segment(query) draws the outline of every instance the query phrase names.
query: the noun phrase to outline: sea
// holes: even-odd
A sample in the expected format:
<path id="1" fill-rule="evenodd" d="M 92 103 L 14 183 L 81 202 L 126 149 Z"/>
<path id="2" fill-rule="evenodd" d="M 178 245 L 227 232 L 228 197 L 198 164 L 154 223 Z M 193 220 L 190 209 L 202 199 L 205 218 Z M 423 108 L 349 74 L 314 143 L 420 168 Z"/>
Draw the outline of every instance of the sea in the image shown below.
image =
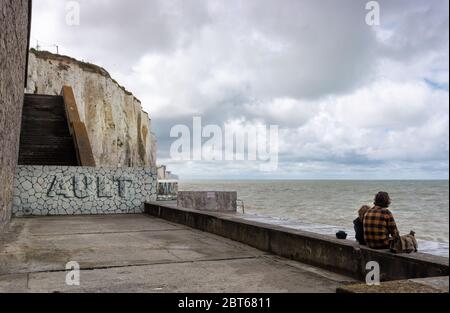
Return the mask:
<path id="1" fill-rule="evenodd" d="M 382 190 L 389 193 L 392 199 L 392 204 L 390 209 L 394 215 L 398 227 L 401 234 L 407 234 L 412 230 L 416 231 L 420 252 L 449 257 L 449 180 L 435 181 L 331 181 L 307 180 L 285 181 L 280 180 L 244 181 L 240 180 L 228 181 L 207 180 L 201 181 L 190 181 L 182 180 L 179 184 L 179 190 L 194 191 L 237 191 L 238 197 L 245 204 L 238 209 L 243 218 L 333 236 L 340 230 L 347 231 L 349 240 L 354 240 L 353 220 L 357 217 L 357 211 L 363 205 L 372 205 L 375 194 Z"/>

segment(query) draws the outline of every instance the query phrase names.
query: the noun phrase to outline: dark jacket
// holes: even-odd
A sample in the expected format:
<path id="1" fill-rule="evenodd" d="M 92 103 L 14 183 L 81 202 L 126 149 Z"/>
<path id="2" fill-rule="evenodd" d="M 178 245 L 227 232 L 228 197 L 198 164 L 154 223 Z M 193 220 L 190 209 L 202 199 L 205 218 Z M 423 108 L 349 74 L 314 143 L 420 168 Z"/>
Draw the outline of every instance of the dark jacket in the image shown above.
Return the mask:
<path id="1" fill-rule="evenodd" d="M 359 218 L 355 219 L 353 223 L 354 223 L 355 237 L 357 241 L 358 241 L 360 245 L 366 245 L 366 242 L 364 238 L 364 232 L 363 221 L 358 217 Z"/>

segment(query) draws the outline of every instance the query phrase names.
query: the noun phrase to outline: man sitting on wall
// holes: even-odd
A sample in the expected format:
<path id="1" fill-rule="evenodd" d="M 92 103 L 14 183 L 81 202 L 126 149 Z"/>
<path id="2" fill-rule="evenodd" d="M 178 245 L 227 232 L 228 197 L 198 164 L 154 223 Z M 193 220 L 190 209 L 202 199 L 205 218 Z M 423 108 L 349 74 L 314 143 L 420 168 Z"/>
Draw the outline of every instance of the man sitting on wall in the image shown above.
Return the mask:
<path id="1" fill-rule="evenodd" d="M 390 237 L 395 238 L 399 236 L 399 233 L 393 216 L 388 207 L 390 206 L 391 202 L 389 195 L 385 192 L 379 192 L 375 198 L 374 207 L 367 211 L 364 217 L 363 225 L 364 231 L 364 237 L 368 247 L 375 249 L 390 249 Z"/>

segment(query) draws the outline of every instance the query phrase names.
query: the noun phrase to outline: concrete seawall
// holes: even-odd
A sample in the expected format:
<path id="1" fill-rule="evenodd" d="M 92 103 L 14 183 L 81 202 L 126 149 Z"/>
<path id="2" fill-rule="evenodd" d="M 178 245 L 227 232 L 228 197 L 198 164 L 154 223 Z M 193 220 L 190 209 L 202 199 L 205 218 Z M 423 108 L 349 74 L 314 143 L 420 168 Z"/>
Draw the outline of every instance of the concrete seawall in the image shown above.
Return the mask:
<path id="1" fill-rule="evenodd" d="M 363 281 L 367 273 L 366 264 L 371 261 L 379 262 L 382 281 L 444 276 L 449 275 L 449 258 L 417 253 L 408 255 L 404 254 L 396 255 L 386 251 L 373 250 L 350 241 L 339 240 L 332 237 L 263 223 L 244 220 L 234 215 L 183 209 L 172 206 L 155 203 L 146 203 L 145 208 L 145 213 L 153 216 L 225 237 L 277 255 L 347 275 Z"/>

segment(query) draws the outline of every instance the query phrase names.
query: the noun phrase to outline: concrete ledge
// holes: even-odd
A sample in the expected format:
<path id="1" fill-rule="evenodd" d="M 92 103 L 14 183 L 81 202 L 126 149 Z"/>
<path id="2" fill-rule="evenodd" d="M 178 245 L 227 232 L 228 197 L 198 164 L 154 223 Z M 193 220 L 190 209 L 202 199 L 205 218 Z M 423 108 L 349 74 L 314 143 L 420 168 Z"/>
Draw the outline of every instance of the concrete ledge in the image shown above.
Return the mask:
<path id="1" fill-rule="evenodd" d="M 380 265 L 381 277 L 382 281 L 445 276 L 449 276 L 449 269 L 448 258 L 418 253 L 407 255 L 396 255 L 386 251 L 373 250 L 350 241 L 339 240 L 329 236 L 312 233 L 269 224 L 244 220 L 233 215 L 210 212 L 202 212 L 195 210 L 178 208 L 174 206 L 162 205 L 158 203 L 146 203 L 145 208 L 145 213 L 153 216 L 225 237 L 277 255 L 347 275 L 364 281 L 367 272 L 364 266 L 371 261 L 377 261 Z"/>
<path id="2" fill-rule="evenodd" d="M 385 282 L 377 286 L 369 286 L 366 284 L 354 284 L 342 286 L 337 289 L 337 293 L 449 293 L 449 276 L 445 277 L 419 279 L 415 279 Z"/>

